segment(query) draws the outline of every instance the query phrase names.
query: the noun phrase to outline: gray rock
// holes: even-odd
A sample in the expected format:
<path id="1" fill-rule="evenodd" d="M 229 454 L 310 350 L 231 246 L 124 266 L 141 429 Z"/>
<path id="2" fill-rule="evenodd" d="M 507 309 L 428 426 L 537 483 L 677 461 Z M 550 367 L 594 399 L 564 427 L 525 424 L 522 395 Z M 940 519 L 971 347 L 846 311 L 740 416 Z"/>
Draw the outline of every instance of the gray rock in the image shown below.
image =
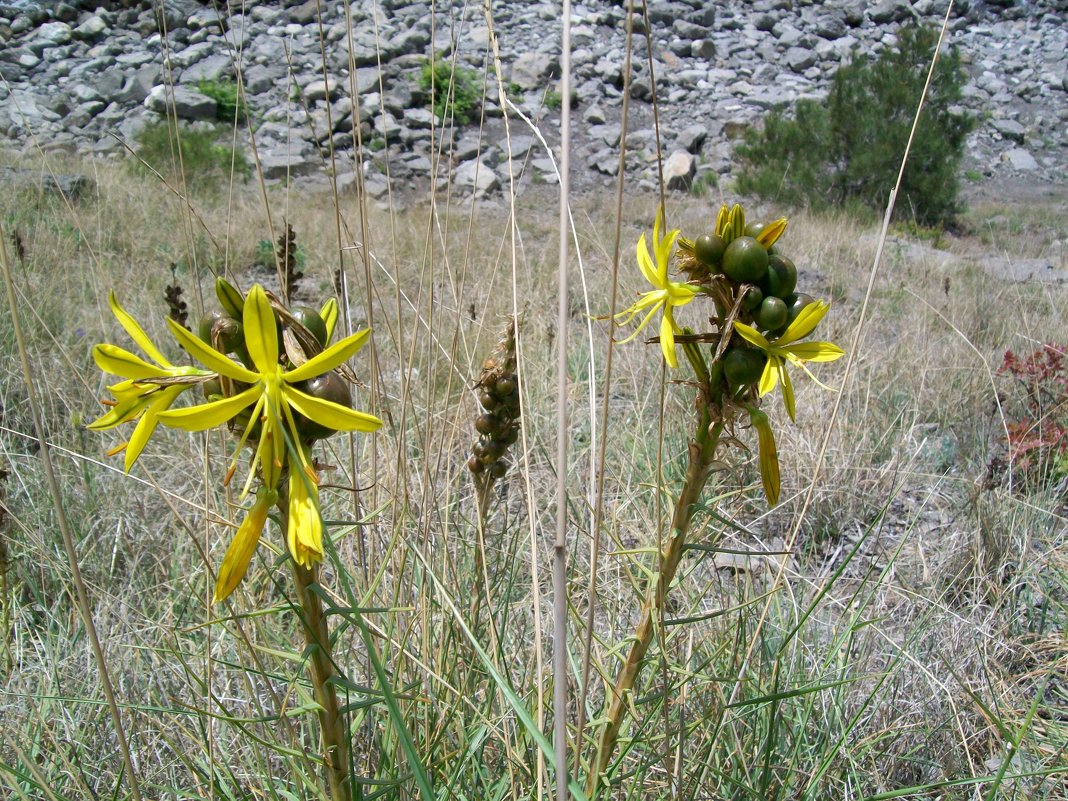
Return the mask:
<path id="1" fill-rule="evenodd" d="M 255 95 L 264 93 L 276 86 L 285 86 L 285 67 L 281 65 L 264 65 L 258 64 L 250 67 L 243 72 L 243 76 L 246 92 Z"/>
<path id="2" fill-rule="evenodd" d="M 453 176 L 453 186 L 473 189 L 476 195 L 483 195 L 500 188 L 500 181 L 493 169 L 479 159 L 474 159 L 461 163 L 455 170 Z"/>
<path id="3" fill-rule="evenodd" d="M 1012 148 L 1003 155 L 1004 160 L 1015 170 L 1026 172 L 1031 172 L 1039 169 L 1039 165 L 1035 159 L 1029 151 L 1023 148 Z"/>
<path id="4" fill-rule="evenodd" d="M 907 0 L 882 0 L 869 9 L 868 15 L 872 21 L 878 24 L 884 24 L 892 22 L 901 22 L 911 17 L 912 13 Z"/>
<path id="5" fill-rule="evenodd" d="M 56 22 L 45 23 L 36 29 L 30 46 L 36 48 L 38 44 L 41 48 L 64 45 L 72 41 L 73 35 L 71 26 L 64 22 Z"/>
<path id="6" fill-rule="evenodd" d="M 197 10 L 187 18 L 186 24 L 191 30 L 209 29 L 216 33 L 227 28 L 227 22 L 226 18 L 213 8 L 203 8 Z"/>
<path id="7" fill-rule="evenodd" d="M 231 58 L 228 54 L 220 53 L 215 53 L 196 62 L 182 72 L 180 79 L 180 83 L 196 83 L 200 81 L 208 81 L 212 82 L 231 77 L 233 72 Z"/>
<path id="8" fill-rule="evenodd" d="M 603 109 L 597 105 L 592 105 L 587 107 L 583 114 L 583 120 L 590 125 L 599 125 L 604 123 L 606 119 Z"/>
<path id="9" fill-rule="evenodd" d="M 992 121 L 992 127 L 1007 139 L 1019 144 L 1023 144 L 1025 139 L 1026 131 L 1025 127 L 1020 123 L 1016 121 L 1007 119 L 996 119 Z"/>
<path id="10" fill-rule="evenodd" d="M 429 109 L 421 108 L 410 108 L 405 111 L 403 117 L 404 124 L 410 128 L 428 130 L 434 126 L 435 122 L 434 114 Z"/>
<path id="11" fill-rule="evenodd" d="M 121 90 L 113 99 L 119 102 L 131 103 L 141 105 L 162 78 L 162 71 L 160 67 L 153 65 L 146 65 L 140 67 L 126 78 Z"/>
<path id="12" fill-rule="evenodd" d="M 217 105 L 215 100 L 187 87 L 176 86 L 171 89 L 164 85 L 154 86 L 144 101 L 144 106 L 151 111 L 161 114 L 167 114 L 172 106 L 174 114 L 180 119 L 195 120 L 210 120 L 216 117 Z"/>
<path id="13" fill-rule="evenodd" d="M 301 152 L 296 153 L 281 151 L 266 151 L 261 153 L 259 159 L 264 178 L 271 180 L 277 180 L 306 175 L 315 171 L 319 163 L 319 159 L 307 153 Z"/>
<path id="14" fill-rule="evenodd" d="M 816 55 L 812 50 L 801 47 L 791 47 L 786 53 L 784 57 L 787 64 L 794 72 L 803 72 L 816 63 Z"/>
<path id="15" fill-rule="evenodd" d="M 95 185 L 91 178 L 83 175 L 55 174 L 38 170 L 22 169 L 7 167 L 0 167 L 0 183 L 10 186 L 22 186 L 33 187 L 46 194 L 62 194 L 73 201 L 93 191 Z"/>
<path id="16" fill-rule="evenodd" d="M 512 159 L 520 159 L 524 158 L 533 145 L 534 141 L 533 137 L 525 134 L 512 134 L 509 141 L 503 140 L 498 145 L 507 158 Z"/>
<path id="17" fill-rule="evenodd" d="M 829 13 L 820 16 L 815 21 L 813 25 L 813 29 L 817 35 L 825 39 L 836 40 L 846 35 L 847 31 L 847 26 L 844 13 Z"/>
<path id="18" fill-rule="evenodd" d="M 668 189 L 686 191 L 691 188 L 696 169 L 696 159 L 693 154 L 683 150 L 679 150 L 672 153 L 670 157 L 665 161 L 663 169 L 664 179 Z"/>
<path id="19" fill-rule="evenodd" d="M 72 34 L 73 38 L 83 41 L 94 41 L 106 35 L 109 31 L 108 25 L 100 16 L 92 15 L 72 30 Z"/>
<path id="20" fill-rule="evenodd" d="M 694 154 L 698 154 L 707 139 L 708 133 L 708 127 L 705 125 L 695 124 L 689 126 L 682 131 L 677 139 L 678 145 L 688 152 Z"/>
<path id="21" fill-rule="evenodd" d="M 559 64 L 555 57 L 542 53 L 535 52 L 533 53 L 524 53 L 517 58 L 512 66 L 510 81 L 524 90 L 531 90 L 540 88 L 550 79 L 559 73 Z"/>
<path id="22" fill-rule="evenodd" d="M 302 90 L 304 99 L 309 103 L 314 103 L 321 100 L 330 99 L 334 99 L 338 96 L 339 90 L 338 82 L 332 78 L 325 80 L 320 79 L 314 80 L 307 84 Z"/>

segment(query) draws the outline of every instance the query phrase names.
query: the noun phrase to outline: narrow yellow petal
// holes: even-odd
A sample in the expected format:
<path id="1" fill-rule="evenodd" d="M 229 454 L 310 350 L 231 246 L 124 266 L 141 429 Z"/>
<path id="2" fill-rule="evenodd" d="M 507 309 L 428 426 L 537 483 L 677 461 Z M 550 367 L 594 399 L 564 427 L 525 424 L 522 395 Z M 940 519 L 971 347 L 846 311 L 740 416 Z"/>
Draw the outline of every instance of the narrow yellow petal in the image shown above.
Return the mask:
<path id="1" fill-rule="evenodd" d="M 792 383 L 783 361 L 779 360 L 777 367 L 782 383 L 782 392 L 784 404 L 789 415 L 792 421 L 796 421 L 795 410 L 795 398 L 793 390 Z"/>
<path id="2" fill-rule="evenodd" d="M 166 368 L 150 364 L 139 357 L 120 347 L 107 343 L 94 346 L 92 353 L 95 363 L 104 372 L 136 381 L 147 378 L 160 378 L 170 376 L 170 371 Z"/>
<path id="3" fill-rule="evenodd" d="M 307 568 L 323 559 L 322 535 L 322 522 L 318 502 L 318 487 L 314 479 L 302 470 L 292 468 L 289 483 L 289 515 L 287 537 L 287 542 L 291 555 L 296 563 Z"/>
<path id="4" fill-rule="evenodd" d="M 747 324 L 736 321 L 733 323 L 735 331 L 743 338 L 752 344 L 765 351 L 769 350 L 771 346 L 767 339 L 753 327 Z"/>
<path id="5" fill-rule="evenodd" d="M 639 267 L 644 277 L 649 284 L 659 289 L 657 269 L 650 255 L 646 241 L 644 232 L 640 237 L 636 250 L 637 259 Z"/>
<path id="6" fill-rule="evenodd" d="M 170 363 L 155 346 L 136 320 L 120 304 L 114 292 L 109 291 L 109 306 L 112 313 L 130 337 L 148 356 L 164 367 L 170 367 Z"/>
<path id="7" fill-rule="evenodd" d="M 758 386 L 758 393 L 762 397 L 774 390 L 777 384 L 779 375 L 779 367 L 782 362 L 780 357 L 769 354 L 768 358 L 761 376 Z"/>
<path id="8" fill-rule="evenodd" d="M 772 247 L 779 239 L 785 231 L 787 226 L 787 222 L 786 218 L 780 218 L 764 226 L 755 239 L 766 249 Z"/>
<path id="9" fill-rule="evenodd" d="M 724 237 L 729 220 L 729 209 L 727 204 L 723 202 L 717 214 L 714 234 Z"/>
<path id="10" fill-rule="evenodd" d="M 261 491 L 250 509 L 227 550 L 220 567 L 213 602 L 217 603 L 228 597 L 243 579 L 260 538 L 270 508 L 277 498 L 277 493 L 268 491 Z"/>
<path id="11" fill-rule="evenodd" d="M 648 324 L 654 315 L 665 303 L 662 298 L 654 303 L 650 304 L 652 306 L 648 312 L 633 332 L 622 340 L 617 340 L 615 344 L 625 344 L 633 340 Z"/>
<path id="12" fill-rule="evenodd" d="M 135 428 L 129 440 L 125 455 L 124 469 L 126 473 L 130 471 L 154 432 L 158 424 L 158 413 L 167 409 L 182 392 L 187 389 L 190 385 L 175 385 L 163 389 L 145 412 Z"/>
<path id="13" fill-rule="evenodd" d="M 785 345 L 804 338 L 810 334 L 829 309 L 829 304 L 824 301 L 816 301 L 805 306 L 798 315 L 796 319 L 791 323 L 781 337 L 776 340 L 776 345 Z"/>
<path id="14" fill-rule="evenodd" d="M 674 369 L 678 368 L 677 355 L 675 351 L 674 330 L 674 325 L 671 306 L 667 306 L 660 327 L 660 346 L 666 362 L 670 368 Z"/>
<path id="15" fill-rule="evenodd" d="M 263 392 L 262 387 L 256 385 L 232 397 L 184 408 L 159 413 L 157 418 L 167 426 L 195 432 L 209 429 L 228 421 L 255 401 Z"/>
<path id="16" fill-rule="evenodd" d="M 168 318 L 167 323 L 173 335 L 188 353 L 207 367 L 220 374 L 237 381 L 250 384 L 257 382 L 259 378 L 258 374 L 249 370 L 225 356 L 172 320 Z"/>
<path id="17" fill-rule="evenodd" d="M 349 336 L 326 349 L 300 366 L 282 375 L 286 382 L 294 383 L 307 380 L 326 373 L 342 364 L 361 349 L 367 342 L 371 333 L 370 329 L 364 329 Z"/>
<path id="18" fill-rule="evenodd" d="M 372 432 L 382 427 L 382 421 L 373 415 L 351 409 L 333 402 L 313 397 L 287 384 L 282 391 L 285 399 L 297 412 L 322 425 L 337 430 Z"/>
<path id="19" fill-rule="evenodd" d="M 801 361 L 822 362 L 829 362 L 837 360 L 844 355 L 844 350 L 830 342 L 805 342 L 786 346 L 784 350 Z"/>
<path id="20" fill-rule="evenodd" d="M 278 341 L 275 316 L 269 300 L 262 286 L 257 284 L 252 287 L 245 300 L 243 312 L 243 319 L 245 335 L 245 343 L 253 363 L 261 373 L 274 372 L 278 366 Z"/>
<path id="21" fill-rule="evenodd" d="M 778 502 L 781 484 L 779 463 L 774 435 L 768 415 L 752 407 L 750 413 L 752 425 L 757 430 L 758 438 L 758 454 L 762 483 L 766 498 L 770 506 L 775 506 Z"/>
<path id="22" fill-rule="evenodd" d="M 319 313 L 325 324 L 327 333 L 327 344 L 331 340 L 335 327 L 339 317 L 339 309 L 337 301 L 333 298 L 329 298 L 322 306 Z"/>
<path id="23" fill-rule="evenodd" d="M 86 428 L 90 430 L 107 430 L 139 417 L 151 403 L 155 392 L 159 390 L 159 386 L 139 385 L 145 387 L 144 394 L 129 398 L 120 402 L 110 409 L 103 415 L 87 425 Z"/>

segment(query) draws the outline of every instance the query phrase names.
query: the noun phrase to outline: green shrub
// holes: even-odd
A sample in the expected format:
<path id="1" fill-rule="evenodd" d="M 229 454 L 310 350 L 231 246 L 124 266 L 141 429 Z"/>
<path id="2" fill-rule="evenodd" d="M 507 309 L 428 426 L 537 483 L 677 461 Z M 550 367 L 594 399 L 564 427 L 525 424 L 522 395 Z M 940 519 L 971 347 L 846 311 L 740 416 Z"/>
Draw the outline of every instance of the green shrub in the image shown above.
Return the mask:
<path id="1" fill-rule="evenodd" d="M 453 62 L 435 57 L 426 61 L 421 69 L 418 81 L 419 88 L 431 94 L 432 109 L 439 122 L 444 122 L 447 117 L 452 117 L 457 125 L 471 121 L 481 107 L 482 95 L 482 83 L 476 71 Z"/>
<path id="2" fill-rule="evenodd" d="M 837 70 L 826 101 L 800 100 L 792 117 L 776 110 L 767 114 L 762 130 L 752 130 L 734 152 L 740 167 L 737 189 L 790 204 L 806 204 L 817 207 L 841 206 L 852 200 L 874 209 L 882 209 L 895 182 L 937 39 L 935 31 L 915 26 L 900 29 L 897 49 L 884 51 L 874 62 L 862 57 Z M 927 225 L 948 223 L 960 210 L 958 172 L 966 136 L 974 127 L 974 119 L 956 108 L 966 76 L 957 52 L 951 49 L 941 55 L 912 146 L 897 203 L 917 221 Z"/>
<path id="3" fill-rule="evenodd" d="M 232 173 L 244 177 L 251 175 L 251 168 L 241 151 L 234 151 L 231 146 L 229 135 L 213 127 L 208 129 L 181 127 L 178 137 L 174 128 L 165 121 L 145 126 L 137 137 L 136 153 L 142 161 L 168 179 L 174 179 L 184 171 L 186 184 L 192 188 L 208 188 L 228 177 Z"/>
<path id="4" fill-rule="evenodd" d="M 200 93 L 216 101 L 216 118 L 221 122 L 227 123 L 242 122 L 247 118 L 247 107 L 244 101 L 240 96 L 237 84 L 230 80 L 200 80 L 197 86 Z"/>

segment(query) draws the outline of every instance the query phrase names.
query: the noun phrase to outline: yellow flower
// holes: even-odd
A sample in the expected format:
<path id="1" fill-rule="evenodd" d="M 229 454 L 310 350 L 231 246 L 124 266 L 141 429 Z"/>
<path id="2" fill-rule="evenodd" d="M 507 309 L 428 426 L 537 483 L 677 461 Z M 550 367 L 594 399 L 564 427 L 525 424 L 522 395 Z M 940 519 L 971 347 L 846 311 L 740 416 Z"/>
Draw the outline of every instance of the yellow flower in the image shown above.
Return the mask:
<path id="1" fill-rule="evenodd" d="M 299 440 L 294 411 L 333 430 L 375 431 L 383 424 L 377 417 L 305 393 L 294 385 L 328 372 L 341 365 L 365 344 L 370 334 L 369 330 L 360 331 L 331 346 L 300 366 L 287 370 L 279 362 L 279 349 L 274 312 L 262 286 L 256 285 L 249 292 L 244 304 L 243 319 L 245 343 L 255 370 L 251 370 L 223 355 L 172 321 L 168 321 L 173 333 L 183 347 L 204 365 L 233 380 L 251 386 L 236 395 L 196 406 L 166 412 L 158 415 L 163 424 L 191 431 L 202 431 L 222 424 L 252 405 L 253 409 L 242 439 L 242 446 L 258 422 L 263 424 L 245 488 L 246 492 L 259 466 L 267 488 L 276 488 L 284 464 L 288 439 L 299 461 L 304 462 L 304 454 L 296 447 Z"/>
<path id="2" fill-rule="evenodd" d="M 657 310 L 664 309 L 660 329 L 660 345 L 665 359 L 670 367 L 677 368 L 674 335 L 682 330 L 674 321 L 673 312 L 675 307 L 682 306 L 693 300 L 697 290 L 685 283 L 673 282 L 668 279 L 668 269 L 675 242 L 679 235 L 679 229 L 672 230 L 664 237 L 659 236 L 663 218 L 663 210 L 661 207 L 654 222 L 654 253 L 652 259 L 643 233 L 637 245 L 637 256 L 638 264 L 644 276 L 654 289 L 642 294 L 636 303 L 616 315 L 618 324 L 626 325 L 640 312 L 648 310 L 635 331 L 622 340 L 621 344 L 634 339 L 647 325 Z"/>
<path id="3" fill-rule="evenodd" d="M 107 430 L 130 421 L 138 420 L 130 440 L 112 449 L 109 455 L 125 449 L 125 471 L 129 472 L 155 430 L 161 413 L 167 410 L 182 392 L 214 374 L 194 367 L 173 366 L 159 351 L 136 320 L 123 308 L 112 290 L 109 294 L 109 306 L 113 314 L 131 338 L 156 364 L 150 364 L 134 354 L 117 346 L 105 343 L 93 347 L 93 358 L 102 371 L 127 379 L 108 387 L 114 399 L 108 403 L 110 410 L 87 426 L 92 430 Z"/>
<path id="4" fill-rule="evenodd" d="M 213 599 L 213 604 L 222 601 L 234 591 L 244 577 L 263 530 L 269 510 L 277 500 L 277 492 L 262 487 L 257 494 L 255 501 L 230 544 L 220 567 Z"/>
<path id="5" fill-rule="evenodd" d="M 289 549 L 296 563 L 307 566 L 322 559 L 322 522 L 319 514 L 317 480 L 309 452 L 302 441 L 295 421 L 298 414 L 330 429 L 371 432 L 383 425 L 377 417 L 304 393 L 296 385 L 339 367 L 365 344 L 371 331 L 362 330 L 334 344 L 301 365 L 288 370 L 279 361 L 279 347 L 274 310 L 262 286 L 255 285 L 244 300 L 242 315 L 245 344 L 255 369 L 249 369 L 222 354 L 176 324 L 168 322 L 176 338 L 191 355 L 220 374 L 249 387 L 233 396 L 183 409 L 168 411 L 157 415 L 162 423 L 190 431 L 206 430 L 227 422 L 248 408 L 253 407 L 230 467 L 234 466 L 242 446 L 259 426 L 257 444 L 243 491 L 247 492 L 259 468 L 265 485 L 224 559 L 217 598 L 224 598 L 243 578 L 267 513 L 261 509 L 263 491 L 276 493 L 284 468 L 289 468 Z"/>
<path id="6" fill-rule="evenodd" d="M 796 341 L 810 334 L 829 309 L 829 303 L 818 301 L 806 305 L 778 339 L 770 341 L 750 325 L 734 321 L 734 327 L 740 336 L 766 353 L 767 361 L 758 385 L 759 395 L 763 396 L 774 390 L 781 378 L 784 404 L 792 420 L 795 419 L 795 405 L 792 384 L 784 365 L 789 362 L 801 368 L 820 386 L 830 389 L 819 382 L 805 366 L 806 362 L 831 362 L 845 354 L 842 349 L 830 342 L 814 342 L 800 343 Z"/>

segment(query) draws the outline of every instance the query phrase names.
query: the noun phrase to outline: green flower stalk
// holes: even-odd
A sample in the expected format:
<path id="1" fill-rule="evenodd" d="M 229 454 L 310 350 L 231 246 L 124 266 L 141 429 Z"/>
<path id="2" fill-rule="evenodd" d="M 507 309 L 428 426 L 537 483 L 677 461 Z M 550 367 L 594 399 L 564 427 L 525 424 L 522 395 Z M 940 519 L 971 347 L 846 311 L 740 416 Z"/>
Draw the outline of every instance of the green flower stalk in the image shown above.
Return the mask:
<path id="1" fill-rule="evenodd" d="M 257 284 L 244 296 L 221 278 L 215 287 L 222 309 L 209 312 L 201 322 L 199 337 L 170 318 L 166 322 L 179 345 L 204 367 L 176 366 L 169 362 L 112 294 L 108 300 L 115 318 L 152 362 L 111 344 L 98 344 L 92 353 L 99 368 L 125 380 L 110 386 L 109 410 L 88 428 L 104 431 L 133 421 L 133 436 L 111 452 L 125 451 L 125 468 L 129 472 L 159 424 L 194 432 L 225 426 L 239 439 L 225 480 L 233 474 L 245 445 L 253 450 L 242 492 L 243 496 L 255 489 L 254 499 L 222 559 L 214 592 L 214 603 L 229 598 L 245 577 L 272 508 L 277 508 L 293 568 L 322 732 L 328 786 L 335 801 L 351 796 L 348 785 L 349 745 L 332 680 L 336 674 L 326 619 L 319 594 L 313 590 L 324 551 L 317 468 L 311 450 L 314 441 L 338 431 L 374 432 L 383 423 L 375 416 L 351 408 L 345 363 L 369 341 L 370 330 L 362 330 L 330 345 L 337 318 L 337 304 L 331 300 L 318 312 L 298 307 L 290 309 Z M 182 408 L 171 408 L 178 395 L 199 384 L 207 402 Z"/>
<path id="2" fill-rule="evenodd" d="M 645 599 L 624 660 L 606 700 L 596 752 L 587 781 L 587 794 L 592 799 L 610 765 L 655 627 L 684 554 L 693 512 L 716 463 L 721 445 L 739 443 L 735 430 L 746 422 L 757 434 L 758 460 L 764 493 L 770 506 L 779 503 L 780 469 L 771 418 L 759 408 L 763 398 L 782 383 L 783 402 L 792 421 L 795 417 L 794 390 L 785 364 L 793 364 L 814 378 L 805 363 L 834 361 L 844 352 L 830 342 L 804 342 L 828 311 L 828 304 L 796 292 L 797 271 L 777 246 L 788 225 L 784 217 L 764 225 L 748 225 L 741 205 L 719 209 L 712 232 L 689 240 L 675 230 L 660 238 L 664 210 L 659 210 L 654 225 L 654 265 L 642 236 L 638 246 L 638 269 L 656 288 L 620 315 L 624 324 L 645 308 L 650 310 L 625 342 L 635 338 L 659 308 L 664 310 L 658 342 L 666 362 L 676 368 L 675 350 L 680 344 L 694 374 L 689 384 L 696 388 L 696 421 L 688 447 L 687 471 L 672 514 L 670 531 L 646 590 Z M 712 329 L 701 333 L 679 327 L 672 310 L 698 298 L 713 302 L 708 314 Z M 687 282 L 671 281 L 667 275 L 672 256 Z"/>

